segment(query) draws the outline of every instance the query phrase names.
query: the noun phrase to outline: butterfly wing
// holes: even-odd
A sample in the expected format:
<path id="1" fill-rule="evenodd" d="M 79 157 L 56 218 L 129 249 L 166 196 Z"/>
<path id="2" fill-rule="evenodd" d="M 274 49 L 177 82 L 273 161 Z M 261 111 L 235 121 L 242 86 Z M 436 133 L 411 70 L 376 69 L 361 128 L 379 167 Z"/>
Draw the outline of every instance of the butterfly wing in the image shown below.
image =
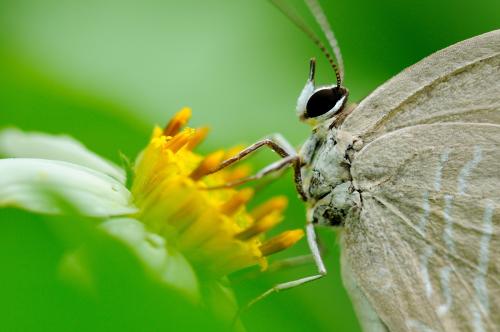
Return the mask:
<path id="1" fill-rule="evenodd" d="M 351 290 L 364 294 L 365 305 L 359 310 L 375 311 L 389 331 L 496 331 L 500 325 L 500 64 L 500 29 L 454 45 L 423 60 L 384 84 L 362 102 L 346 119 L 339 131 L 339 137 L 360 137 L 364 143 L 363 149 L 353 157 L 351 171 L 355 188 L 360 191 L 362 202 L 360 220 L 346 224 L 342 239 L 344 269 L 352 276 L 355 287 L 350 290 L 353 301 L 361 297 Z"/>
<path id="2" fill-rule="evenodd" d="M 414 125 L 448 122 L 500 123 L 500 29 L 461 42 L 437 52 L 405 70 L 381 86 L 361 102 L 342 124 L 341 129 L 361 138 L 367 143 L 388 132 Z"/>
<path id="3" fill-rule="evenodd" d="M 374 308 L 371 304 L 364 291 L 359 286 L 356 281 L 357 279 L 353 272 L 349 263 L 345 262 L 345 255 L 341 255 L 342 277 L 344 286 L 347 290 L 350 296 L 360 323 L 364 331 L 377 332 L 387 332 L 388 330 L 386 326 L 382 321 Z"/>
<path id="4" fill-rule="evenodd" d="M 371 143 L 356 156 L 351 169 L 355 188 L 361 193 L 362 205 L 360 220 L 346 224 L 342 241 L 344 258 L 357 284 L 361 288 L 379 316 L 391 331 L 496 331 L 500 325 L 500 125 L 483 124 L 446 123 L 414 126 L 387 134 Z"/>

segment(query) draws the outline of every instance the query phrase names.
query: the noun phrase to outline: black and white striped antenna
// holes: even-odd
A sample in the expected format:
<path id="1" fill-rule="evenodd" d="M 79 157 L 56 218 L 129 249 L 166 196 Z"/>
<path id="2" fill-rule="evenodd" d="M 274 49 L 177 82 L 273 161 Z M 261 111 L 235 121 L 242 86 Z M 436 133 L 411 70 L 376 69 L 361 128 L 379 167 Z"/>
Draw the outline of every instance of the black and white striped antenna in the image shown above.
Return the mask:
<path id="1" fill-rule="evenodd" d="M 333 52 L 336 62 L 323 43 L 320 39 L 299 15 L 281 0 L 268 0 L 274 5 L 310 38 L 319 48 L 325 56 L 333 69 L 335 73 L 338 87 L 339 85 L 340 87 L 344 77 L 344 69 L 342 55 L 336 39 L 328 21 L 318 1 L 316 0 L 304 0 L 309 9 L 323 32 Z"/>

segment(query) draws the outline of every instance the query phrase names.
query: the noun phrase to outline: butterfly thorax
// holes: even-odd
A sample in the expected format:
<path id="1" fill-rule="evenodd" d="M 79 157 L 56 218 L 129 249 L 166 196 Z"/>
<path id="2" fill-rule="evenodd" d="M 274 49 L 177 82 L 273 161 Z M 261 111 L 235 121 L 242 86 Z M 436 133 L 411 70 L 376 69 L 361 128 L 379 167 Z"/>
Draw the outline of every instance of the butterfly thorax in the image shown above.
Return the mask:
<path id="1" fill-rule="evenodd" d="M 300 152 L 303 163 L 301 170 L 304 191 L 307 197 L 310 221 L 321 225 L 336 226 L 342 226 L 347 218 L 357 218 L 360 205 L 360 194 L 353 188 L 350 170 L 350 160 L 354 150 L 353 146 L 358 147 L 355 138 L 341 131 L 327 123 L 323 123 L 314 128 L 311 135 L 304 144 Z"/>

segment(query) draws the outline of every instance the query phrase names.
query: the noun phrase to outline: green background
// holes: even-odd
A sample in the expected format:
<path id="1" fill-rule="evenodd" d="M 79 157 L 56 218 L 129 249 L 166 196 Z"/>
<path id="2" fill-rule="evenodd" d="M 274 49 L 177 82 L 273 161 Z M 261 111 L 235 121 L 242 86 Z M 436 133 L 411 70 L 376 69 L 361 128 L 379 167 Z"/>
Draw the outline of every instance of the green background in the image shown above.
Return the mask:
<path id="1" fill-rule="evenodd" d="M 17 1 L 4 1 L 0 1 L 0 125 L 72 135 L 100 154 L 119 162 L 118 150 L 133 158 L 146 143 L 153 124 L 163 124 L 183 105 L 194 109 L 192 125 L 209 125 L 213 130 L 201 149 L 205 152 L 241 143 L 249 144 L 270 133 L 280 132 L 297 146 L 307 137 L 309 128 L 297 120 L 294 109 L 297 96 L 307 78 L 308 60 L 312 55 L 319 59 L 317 80 L 328 84 L 334 76 L 316 47 L 270 4 L 264 0 L 204 1 Z M 58 280 L 54 271 L 67 245 L 58 231 L 65 220 L 56 221 L 5 208 L 0 214 L 0 292 L 0 330 L 7 330 L 175 330 L 179 325 L 188 330 L 219 330 L 203 313 L 197 314 L 166 290 L 159 290 L 134 274 L 129 258 L 110 249 L 107 254 L 96 253 L 94 258 L 102 273 L 107 292 L 98 306 Z M 345 84 L 350 90 L 350 101 L 358 101 L 393 75 L 427 55 L 453 43 L 500 27 L 500 5 L 499 0 L 461 1 L 401 1 L 321 1 L 342 48 L 346 71 Z M 253 307 L 242 319 L 248 331 L 358 331 L 359 327 L 347 296 L 341 285 L 339 269 L 339 251 L 334 231 L 320 230 L 327 252 L 326 263 L 330 274 L 321 280 L 271 297 Z M 236 288 L 240 302 L 244 303 L 273 284 L 314 273 L 314 266 L 303 266 L 240 282 Z M 285 194 L 291 198 L 285 221 L 280 230 L 304 225 L 304 207 L 296 197 L 290 174 L 264 190 L 258 201 L 275 194 Z M 257 168 L 275 159 L 271 153 L 262 153 L 254 159 Z M 303 242 L 278 257 L 285 257 L 307 253 Z M 302 17 L 312 23 L 305 6 L 299 1 L 290 1 Z"/>

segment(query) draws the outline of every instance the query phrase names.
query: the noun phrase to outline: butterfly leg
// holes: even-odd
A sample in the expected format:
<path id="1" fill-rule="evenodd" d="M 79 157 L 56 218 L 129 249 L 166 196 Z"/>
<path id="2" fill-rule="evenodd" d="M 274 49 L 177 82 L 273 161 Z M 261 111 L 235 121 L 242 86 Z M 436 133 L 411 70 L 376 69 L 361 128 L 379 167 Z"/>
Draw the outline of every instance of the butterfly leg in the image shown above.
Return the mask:
<path id="1" fill-rule="evenodd" d="M 309 223 L 306 226 L 306 232 L 308 244 L 313 258 L 318 270 L 318 273 L 314 275 L 283 283 L 278 284 L 273 287 L 262 294 L 250 302 L 244 307 L 240 311 L 240 313 L 246 310 L 256 303 L 273 293 L 293 288 L 312 281 L 319 279 L 327 274 L 326 268 L 325 267 L 321 256 L 317 239 L 313 224 Z"/>
<path id="2" fill-rule="evenodd" d="M 254 175 L 235 181 L 227 183 L 223 185 L 209 188 L 207 189 L 216 189 L 232 187 L 244 184 L 251 181 L 260 179 L 269 174 L 282 170 L 287 166 L 292 165 L 294 170 L 294 178 L 297 190 L 303 200 L 306 200 L 306 195 L 303 190 L 302 181 L 300 170 L 301 164 L 301 159 L 297 152 L 285 138 L 278 134 L 276 134 L 255 143 L 240 152 L 234 156 L 224 161 L 211 171 L 210 173 L 214 173 L 235 163 L 242 160 L 262 147 L 266 146 L 270 148 L 279 155 L 282 159 L 275 162 L 262 169 Z"/>
<path id="3" fill-rule="evenodd" d="M 315 259 L 313 254 L 309 253 L 309 254 L 302 255 L 283 259 L 272 262 L 269 266 L 266 272 L 274 272 L 286 269 L 307 265 L 311 264 L 315 264 Z M 319 255 L 323 258 L 329 255 L 328 248 L 324 246 L 320 238 L 316 239 L 319 250 Z"/>
<path id="4" fill-rule="evenodd" d="M 236 186 L 241 185 L 254 180 L 258 180 L 272 173 L 280 172 L 290 165 L 300 165 L 300 157 L 296 155 L 291 156 L 287 156 L 265 167 L 256 173 L 250 176 L 246 177 L 230 182 L 224 184 L 219 186 L 211 187 L 208 189 L 215 189 L 232 187 Z"/>
<path id="5" fill-rule="evenodd" d="M 210 172 L 214 173 L 235 163 L 245 158 L 249 155 L 255 152 L 261 148 L 266 146 L 278 154 L 282 158 L 289 156 L 297 155 L 296 151 L 293 147 L 282 135 L 278 134 L 274 134 L 257 142 L 241 151 L 234 156 L 225 160 Z"/>
<path id="6" fill-rule="evenodd" d="M 284 270 L 289 270 L 294 268 L 303 266 L 307 265 L 316 264 L 313 256 L 311 253 L 307 254 L 276 260 L 270 263 L 268 267 L 265 272 L 255 269 L 243 274 L 238 274 L 238 276 L 233 276 L 230 281 L 234 284 L 239 284 L 256 278 L 264 273 L 269 274 L 279 271 Z M 321 257 L 325 258 L 329 253 L 327 247 L 325 247 L 318 237 L 318 244 L 319 250 Z"/>

